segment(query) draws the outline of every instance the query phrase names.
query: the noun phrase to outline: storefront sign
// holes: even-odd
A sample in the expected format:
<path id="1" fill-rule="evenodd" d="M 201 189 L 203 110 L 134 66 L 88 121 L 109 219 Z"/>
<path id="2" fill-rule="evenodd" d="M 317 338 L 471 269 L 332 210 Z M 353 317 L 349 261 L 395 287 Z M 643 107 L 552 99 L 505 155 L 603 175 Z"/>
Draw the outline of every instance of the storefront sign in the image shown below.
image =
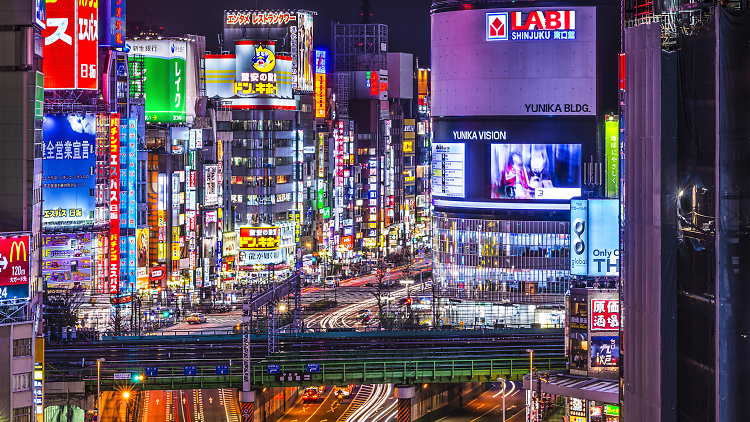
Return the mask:
<path id="1" fill-rule="evenodd" d="M 569 400 L 569 413 L 571 417 L 582 417 L 585 422 L 586 414 L 586 400 L 578 398 L 571 397 L 567 400 Z"/>
<path id="2" fill-rule="evenodd" d="M 591 341 L 591 367 L 617 367 L 619 363 L 619 336 L 606 336 L 604 337 L 593 337 Z"/>
<path id="3" fill-rule="evenodd" d="M 590 326 L 591 331 L 619 331 L 619 300 L 603 300 L 591 299 L 591 319 Z"/>
<path id="4" fill-rule="evenodd" d="M 245 228 L 240 228 L 239 239 L 239 250 L 270 250 L 278 248 L 280 240 L 279 229 L 278 227 L 249 227 Z"/>

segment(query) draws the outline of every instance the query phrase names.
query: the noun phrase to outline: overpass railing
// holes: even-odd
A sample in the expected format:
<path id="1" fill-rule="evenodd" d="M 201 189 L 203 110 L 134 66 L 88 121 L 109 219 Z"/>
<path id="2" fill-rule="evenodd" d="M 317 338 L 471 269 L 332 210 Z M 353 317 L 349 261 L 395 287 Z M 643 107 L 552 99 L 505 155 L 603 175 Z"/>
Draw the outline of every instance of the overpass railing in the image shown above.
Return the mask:
<path id="1" fill-rule="evenodd" d="M 323 362 L 310 365 L 304 362 L 290 363 L 276 363 L 270 360 L 257 363 L 252 367 L 253 379 L 253 388 L 306 386 L 311 385 L 393 383 L 436 383 L 487 382 L 502 378 L 520 380 L 529 370 L 528 358 L 480 358 L 469 359 L 425 359 L 374 361 L 349 361 Z M 150 390 L 241 387 L 242 383 L 241 365 L 223 366 L 178 366 L 159 367 L 157 372 L 145 373 L 144 367 L 121 368 L 115 369 L 102 367 L 100 380 L 102 390 Z M 84 381 L 90 391 L 96 391 L 97 373 L 95 368 L 78 371 L 58 371 L 51 369 L 45 371 L 45 382 L 65 382 Z M 542 371 L 565 370 L 567 360 L 564 356 L 546 357 L 534 357 L 535 368 Z M 132 382 L 132 374 L 143 375 L 143 380 Z"/>
<path id="2" fill-rule="evenodd" d="M 565 327 L 561 324 L 545 324 L 543 327 L 539 324 L 499 324 L 495 326 L 482 325 L 466 326 L 462 328 L 455 326 L 407 326 L 389 330 L 375 326 L 369 327 L 345 328 L 322 328 L 316 327 L 297 329 L 290 327 L 278 328 L 279 336 L 296 336 L 301 334 L 346 333 L 352 332 L 363 333 L 381 333 L 385 335 L 396 332 L 411 332 L 460 333 L 473 333 L 498 332 L 520 330 L 526 330 L 530 332 L 540 332 L 560 330 Z M 233 329 L 207 329 L 197 330 L 176 330 L 149 332 L 109 332 L 99 333 L 89 338 L 66 342 L 84 343 L 90 341 L 125 341 L 135 339 L 154 339 L 176 337 L 225 337 L 234 336 L 239 338 L 240 332 Z M 268 330 L 263 329 L 253 329 L 251 335 L 264 340 Z"/>

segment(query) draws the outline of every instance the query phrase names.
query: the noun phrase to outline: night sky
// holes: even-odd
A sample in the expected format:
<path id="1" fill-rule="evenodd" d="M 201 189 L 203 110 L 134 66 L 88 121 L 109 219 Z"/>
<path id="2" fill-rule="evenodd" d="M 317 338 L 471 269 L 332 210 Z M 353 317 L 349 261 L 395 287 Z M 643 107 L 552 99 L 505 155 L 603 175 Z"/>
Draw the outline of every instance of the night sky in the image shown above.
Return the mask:
<path id="1" fill-rule="evenodd" d="M 166 36 L 175 36 L 187 34 L 202 35 L 206 37 L 207 51 L 218 52 L 218 35 L 222 30 L 223 10 L 264 9 L 305 9 L 319 12 L 315 19 L 315 46 L 324 48 L 330 51 L 330 21 L 342 23 L 360 23 L 361 0 L 226 0 L 222 1 L 208 0 L 186 0 L 179 2 L 163 0 L 127 0 L 127 21 L 162 27 Z M 382 23 L 388 25 L 390 52 L 405 52 L 414 54 L 419 60 L 419 67 L 429 67 L 430 55 L 430 11 L 431 0 L 371 0 L 371 23 Z"/>

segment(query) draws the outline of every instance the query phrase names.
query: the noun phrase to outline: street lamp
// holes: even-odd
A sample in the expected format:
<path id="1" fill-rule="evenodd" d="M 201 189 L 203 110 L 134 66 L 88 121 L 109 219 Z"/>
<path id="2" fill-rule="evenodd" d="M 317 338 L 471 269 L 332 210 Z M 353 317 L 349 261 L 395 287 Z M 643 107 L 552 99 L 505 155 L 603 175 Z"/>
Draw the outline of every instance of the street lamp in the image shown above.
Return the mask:
<path id="1" fill-rule="evenodd" d="M 100 375 L 101 363 L 105 361 L 105 359 L 103 358 L 98 358 L 97 361 L 97 420 L 101 420 L 101 409 L 100 388 Z"/>
<path id="2" fill-rule="evenodd" d="M 505 422 L 506 420 L 506 410 L 505 397 L 506 383 L 506 379 L 499 377 L 498 376 L 497 381 L 502 382 L 502 386 L 503 402 L 502 407 L 503 405 L 503 414 L 502 421 Z"/>
<path id="3" fill-rule="evenodd" d="M 530 355 L 530 371 L 529 375 L 530 385 L 529 383 L 531 393 L 532 395 L 532 400 L 529 404 L 529 414 L 530 418 L 535 406 L 534 407 L 533 397 L 533 349 L 526 349 L 526 350 Z"/>

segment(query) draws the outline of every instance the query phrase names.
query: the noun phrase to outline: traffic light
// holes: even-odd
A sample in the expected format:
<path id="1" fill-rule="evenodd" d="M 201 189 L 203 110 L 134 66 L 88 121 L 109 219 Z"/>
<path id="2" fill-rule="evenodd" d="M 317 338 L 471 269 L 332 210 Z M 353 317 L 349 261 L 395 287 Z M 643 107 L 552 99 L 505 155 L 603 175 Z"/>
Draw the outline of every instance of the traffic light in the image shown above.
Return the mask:
<path id="1" fill-rule="evenodd" d="M 169 311 L 165 311 L 167 310 L 163 311 L 163 317 L 165 318 L 169 318 Z"/>
<path id="2" fill-rule="evenodd" d="M 141 373 L 134 373 L 132 377 L 132 382 L 136 383 L 141 382 L 145 380 L 145 375 Z"/>
<path id="3" fill-rule="evenodd" d="M 412 299 L 411 298 L 407 298 L 406 301 L 406 303 L 409 307 L 412 303 Z"/>

